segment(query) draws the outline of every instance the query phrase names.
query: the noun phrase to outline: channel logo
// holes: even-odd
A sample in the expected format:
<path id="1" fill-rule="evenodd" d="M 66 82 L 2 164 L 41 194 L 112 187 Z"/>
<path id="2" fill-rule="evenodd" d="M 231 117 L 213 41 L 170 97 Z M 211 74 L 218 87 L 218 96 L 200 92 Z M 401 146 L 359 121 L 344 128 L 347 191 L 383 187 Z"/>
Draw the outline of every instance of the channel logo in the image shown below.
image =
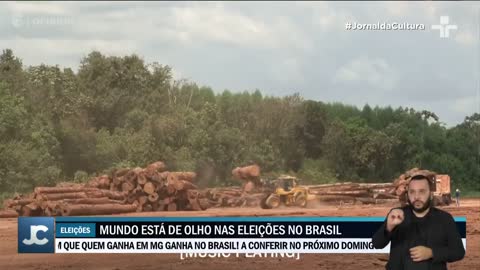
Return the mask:
<path id="1" fill-rule="evenodd" d="M 54 253 L 54 217 L 18 217 L 18 253 Z"/>

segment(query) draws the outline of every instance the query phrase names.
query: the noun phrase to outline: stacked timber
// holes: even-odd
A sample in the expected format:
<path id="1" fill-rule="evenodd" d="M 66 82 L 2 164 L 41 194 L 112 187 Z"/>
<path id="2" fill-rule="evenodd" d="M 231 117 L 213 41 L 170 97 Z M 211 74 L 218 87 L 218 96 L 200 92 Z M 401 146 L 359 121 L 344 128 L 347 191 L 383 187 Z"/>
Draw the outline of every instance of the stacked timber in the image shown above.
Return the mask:
<path id="1" fill-rule="evenodd" d="M 309 198 L 323 202 L 346 203 L 354 203 L 358 202 L 366 204 L 375 204 L 393 202 L 398 202 L 398 197 L 393 193 L 394 189 L 394 185 L 391 183 L 360 183 L 345 182 L 341 183 L 307 186 Z"/>
<path id="2" fill-rule="evenodd" d="M 242 188 L 244 192 L 250 193 L 255 191 L 255 189 L 261 185 L 260 178 L 260 168 L 259 166 L 254 164 L 255 165 L 251 165 L 244 167 L 236 167 L 236 168 L 232 170 L 232 174 L 233 178 L 234 178 L 241 181 L 242 183 Z"/>
<path id="3" fill-rule="evenodd" d="M 389 183 L 357 183 L 349 182 L 311 186 L 307 186 L 309 195 L 314 197 L 314 199 L 325 202 L 346 202 L 351 203 L 360 202 L 366 204 L 394 203 L 399 202 L 405 203 L 406 198 L 405 196 L 408 184 L 412 176 L 416 174 L 422 174 L 430 178 L 435 175 L 435 172 L 416 168 L 413 168 L 400 175 L 400 176 Z"/>
<path id="4" fill-rule="evenodd" d="M 412 168 L 399 176 L 398 178 L 394 179 L 393 183 L 394 187 L 394 192 L 399 198 L 402 203 L 406 203 L 406 199 L 405 195 L 407 191 L 407 187 L 410 180 L 412 176 L 417 174 L 421 174 L 430 178 L 436 175 L 436 173 L 432 171 L 419 169 L 420 168 Z"/>
<path id="5" fill-rule="evenodd" d="M 85 184 L 61 183 L 54 187 L 36 187 L 32 193 L 25 195 L 18 195 L 11 199 L 4 201 L 4 211 L 0 211 L 0 217 L 19 216 L 68 216 L 91 215 L 103 215 L 127 213 L 131 212 L 158 211 L 201 210 L 206 209 L 199 199 L 199 192 L 196 185 L 192 183 L 196 179 L 196 174 L 192 172 L 168 172 L 163 162 L 155 162 L 145 168 L 121 169 L 116 170 L 110 175 L 101 175 L 90 180 Z"/>
<path id="6" fill-rule="evenodd" d="M 164 164 L 150 164 L 146 169 L 137 168 L 127 171 L 122 170 L 118 171 L 113 174 L 113 180 L 110 184 L 110 190 L 126 192 L 127 194 L 126 202 L 130 204 L 136 204 L 138 207 L 137 211 L 166 211 L 189 210 L 203 210 L 199 202 L 198 194 L 199 196 L 198 187 L 192 182 L 196 179 L 196 174 L 192 172 L 173 172 L 165 171 Z"/>
<path id="7" fill-rule="evenodd" d="M 9 209 L 5 210 L 0 210 L 0 218 L 14 218 L 18 217 L 18 213 L 15 210 Z"/>
<path id="8" fill-rule="evenodd" d="M 256 207 L 260 205 L 260 201 L 265 194 L 259 192 L 253 193 L 246 192 L 242 187 L 224 187 L 222 188 L 211 188 L 203 190 L 200 200 L 210 208 L 213 207 Z"/>

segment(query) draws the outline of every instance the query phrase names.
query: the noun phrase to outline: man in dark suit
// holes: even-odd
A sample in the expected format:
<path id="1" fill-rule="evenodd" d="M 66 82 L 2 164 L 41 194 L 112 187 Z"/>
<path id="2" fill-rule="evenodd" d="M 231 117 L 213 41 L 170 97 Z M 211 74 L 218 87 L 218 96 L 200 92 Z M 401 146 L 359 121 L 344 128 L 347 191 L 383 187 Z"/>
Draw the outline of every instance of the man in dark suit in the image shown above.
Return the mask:
<path id="1" fill-rule="evenodd" d="M 428 270 L 447 269 L 447 263 L 461 260 L 465 254 L 465 250 L 461 238 L 454 221 L 453 217 L 449 213 L 437 208 L 432 205 L 433 197 L 433 186 L 434 182 L 426 175 L 419 174 L 412 177 L 409 182 L 406 197 L 409 204 L 400 208 L 395 208 L 390 211 L 384 223 L 374 235 L 372 241 L 375 248 L 380 249 L 391 243 L 389 260 L 386 266 L 387 270 Z"/>

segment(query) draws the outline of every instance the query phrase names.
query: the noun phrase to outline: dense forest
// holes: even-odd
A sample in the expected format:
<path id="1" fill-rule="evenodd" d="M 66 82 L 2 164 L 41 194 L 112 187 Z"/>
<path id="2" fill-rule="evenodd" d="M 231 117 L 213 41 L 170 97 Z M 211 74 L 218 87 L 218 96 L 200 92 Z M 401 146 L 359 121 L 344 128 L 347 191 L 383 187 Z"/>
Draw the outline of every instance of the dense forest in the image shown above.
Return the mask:
<path id="1" fill-rule="evenodd" d="M 190 170 L 199 173 L 199 186 L 228 185 L 236 182 L 230 178 L 233 167 L 257 163 L 265 176 L 286 173 L 297 175 L 306 183 L 324 183 L 338 181 L 389 182 L 410 168 L 419 167 L 451 175 L 453 188 L 480 191 L 480 114 L 467 115 L 463 122 L 448 129 L 434 113 L 419 108 L 366 106 L 359 108 L 345 104 L 306 100 L 298 94 L 282 97 L 266 96 L 259 90 L 251 92 L 219 91 L 184 80 L 173 80 L 171 67 L 155 63 L 147 63 L 137 55 L 119 57 L 107 56 L 95 51 L 82 58 L 77 72 L 57 66 L 42 65 L 26 67 L 11 49 L 5 49 L 0 57 L 0 193 L 27 192 L 37 185 L 53 185 L 60 181 L 84 181 L 94 175 L 110 172 L 113 168 L 143 166 L 161 159 L 173 170 Z"/>

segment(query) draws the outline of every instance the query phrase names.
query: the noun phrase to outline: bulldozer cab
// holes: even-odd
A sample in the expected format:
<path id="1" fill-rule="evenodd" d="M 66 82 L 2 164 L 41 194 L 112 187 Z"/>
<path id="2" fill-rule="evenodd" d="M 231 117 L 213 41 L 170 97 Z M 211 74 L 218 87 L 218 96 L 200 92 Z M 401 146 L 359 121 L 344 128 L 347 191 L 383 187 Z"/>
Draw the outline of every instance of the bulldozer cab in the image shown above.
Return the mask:
<path id="1" fill-rule="evenodd" d="M 293 206 L 306 207 L 307 201 L 307 192 L 306 188 L 299 185 L 299 181 L 297 178 L 290 176 L 281 176 L 275 180 L 274 190 L 269 192 L 268 193 L 261 202 L 261 207 L 265 209 L 269 209 L 278 207 L 282 204 L 286 206 Z"/>
<path id="2" fill-rule="evenodd" d="M 278 178 L 276 182 L 276 186 L 277 190 L 280 189 L 280 192 L 284 191 L 282 192 L 288 193 L 293 192 L 294 188 L 297 187 L 298 183 L 298 179 L 294 177 L 288 176 L 282 176 Z"/>

